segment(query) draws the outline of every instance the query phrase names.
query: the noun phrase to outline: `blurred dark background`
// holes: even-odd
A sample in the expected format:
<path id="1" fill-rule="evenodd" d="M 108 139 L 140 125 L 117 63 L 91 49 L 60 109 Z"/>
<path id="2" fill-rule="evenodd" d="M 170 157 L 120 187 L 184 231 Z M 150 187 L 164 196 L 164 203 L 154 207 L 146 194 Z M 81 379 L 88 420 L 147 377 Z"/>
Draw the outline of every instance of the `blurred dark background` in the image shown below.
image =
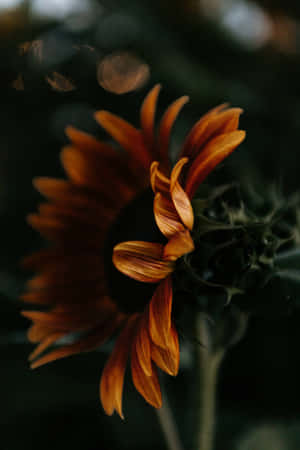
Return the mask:
<path id="1" fill-rule="evenodd" d="M 58 153 L 65 142 L 64 127 L 70 124 L 103 138 L 104 134 L 92 117 L 96 109 L 108 109 L 137 124 L 140 104 L 147 91 L 158 81 L 164 85 L 158 106 L 160 112 L 175 98 L 186 93 L 192 99 L 176 124 L 173 144 L 175 150 L 190 126 L 206 110 L 225 101 L 244 109 L 240 127 L 247 130 L 247 138 L 240 148 L 226 163 L 227 170 L 235 180 L 261 180 L 264 185 L 275 182 L 287 194 L 299 189 L 300 91 L 300 6 L 298 0 L 106 0 L 0 0 L 0 120 L 1 138 L 0 161 L 0 316 L 1 376 L 0 448 L 4 450 L 71 449 L 166 449 L 165 444 L 154 412 L 127 382 L 124 404 L 126 420 L 105 417 L 98 399 L 98 383 L 106 355 L 105 351 L 70 358 L 31 372 L 26 359 L 31 347 L 24 338 L 28 322 L 18 314 L 22 304 L 17 300 L 26 279 L 19 265 L 20 259 L 41 245 L 41 239 L 26 224 L 25 216 L 34 210 L 40 198 L 31 185 L 34 176 L 62 176 Z M 299 312 L 281 318 L 257 318 L 251 322 L 246 338 L 229 354 L 222 368 L 218 394 L 218 415 L 216 449 L 258 450 L 263 449 L 286 449 L 298 449 L 300 440 L 300 395 Z M 191 448 L 194 423 L 192 401 L 195 382 L 192 362 L 188 351 L 189 343 L 185 341 L 180 374 L 176 379 L 166 380 L 166 387 L 185 448 Z"/>

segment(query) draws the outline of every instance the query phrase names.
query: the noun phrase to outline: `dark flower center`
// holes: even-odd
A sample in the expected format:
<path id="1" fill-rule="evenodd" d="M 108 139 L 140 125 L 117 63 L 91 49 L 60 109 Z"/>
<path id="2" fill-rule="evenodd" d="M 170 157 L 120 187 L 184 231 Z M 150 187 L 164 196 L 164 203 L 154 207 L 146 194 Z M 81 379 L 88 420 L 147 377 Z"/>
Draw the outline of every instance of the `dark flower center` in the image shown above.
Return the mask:
<path id="1" fill-rule="evenodd" d="M 130 313 L 142 311 L 150 300 L 153 294 L 157 284 L 153 283 L 144 283 L 134 280 L 118 271 L 112 262 L 113 247 L 119 243 L 127 241 L 142 241 L 164 243 L 165 239 L 156 224 L 153 212 L 153 203 L 154 195 L 150 188 L 140 194 L 120 212 L 109 232 L 107 238 L 105 250 L 105 263 L 106 277 L 108 281 L 108 287 L 112 298 L 123 312 Z"/>

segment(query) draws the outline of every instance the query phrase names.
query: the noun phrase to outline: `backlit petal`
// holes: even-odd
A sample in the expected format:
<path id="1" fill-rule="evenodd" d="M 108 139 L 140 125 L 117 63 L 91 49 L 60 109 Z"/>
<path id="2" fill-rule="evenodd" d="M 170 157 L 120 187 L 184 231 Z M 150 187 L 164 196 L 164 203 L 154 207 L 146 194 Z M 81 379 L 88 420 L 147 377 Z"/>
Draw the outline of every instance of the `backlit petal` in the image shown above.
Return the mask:
<path id="1" fill-rule="evenodd" d="M 155 125 L 155 117 L 157 101 L 161 86 L 162 85 L 158 84 L 148 93 L 142 105 L 141 110 L 141 126 L 143 131 L 145 142 L 149 149 L 154 149 L 155 139 L 154 135 Z"/>
<path id="2" fill-rule="evenodd" d="M 180 111 L 184 105 L 188 102 L 189 98 L 188 96 L 183 96 L 172 103 L 165 112 L 160 124 L 158 136 L 158 140 L 160 159 L 165 166 L 168 162 L 168 156 L 170 136 L 173 125 Z"/>
<path id="3" fill-rule="evenodd" d="M 206 128 L 200 133 L 198 129 L 198 133 L 194 136 L 194 148 L 197 152 L 205 144 L 210 140 L 222 134 L 229 132 L 235 131 L 238 125 L 239 121 L 239 117 L 243 110 L 239 108 L 231 108 L 227 110 L 222 111 L 217 114 L 213 115 L 208 122 Z"/>
<path id="4" fill-rule="evenodd" d="M 134 384 L 136 388 L 149 404 L 156 408 L 160 408 L 162 404 L 162 400 L 160 387 L 156 369 L 153 365 L 151 376 L 147 376 L 140 366 L 139 360 L 136 353 L 135 347 L 133 347 L 131 354 L 131 367 L 132 379 Z"/>
<path id="5" fill-rule="evenodd" d="M 185 189 L 186 193 L 192 198 L 198 187 L 214 168 L 228 156 L 245 138 L 245 132 L 242 130 L 238 130 L 230 133 L 220 135 L 213 139 L 198 156 L 189 169 Z"/>
<path id="6" fill-rule="evenodd" d="M 157 282 L 167 277 L 174 269 L 174 267 L 172 263 L 168 261 L 163 261 L 162 257 L 163 251 L 163 246 L 162 244 L 139 241 L 129 241 L 127 242 L 122 242 L 114 247 L 113 256 L 113 263 L 117 269 L 126 275 L 138 281 L 152 283 Z"/>
<path id="7" fill-rule="evenodd" d="M 171 324 L 172 298 L 172 283 L 171 276 L 162 281 L 156 289 L 152 298 L 149 305 L 149 330 L 152 341 L 157 345 L 163 348 L 168 348 L 169 344 Z"/>
<path id="8" fill-rule="evenodd" d="M 169 345 L 168 348 L 162 348 L 152 343 L 151 350 L 151 357 L 158 367 L 170 375 L 177 375 L 179 368 L 179 361 L 180 357 L 179 348 L 178 334 L 173 324 L 170 333 Z"/>
<path id="9" fill-rule="evenodd" d="M 193 159 L 198 148 L 200 146 L 196 147 L 196 143 L 198 142 L 199 137 L 201 137 L 205 131 L 212 119 L 217 116 L 217 114 L 225 109 L 229 105 L 225 103 L 212 109 L 202 116 L 195 124 L 192 128 L 185 140 L 182 150 L 180 154 L 180 158 L 185 156 Z"/>

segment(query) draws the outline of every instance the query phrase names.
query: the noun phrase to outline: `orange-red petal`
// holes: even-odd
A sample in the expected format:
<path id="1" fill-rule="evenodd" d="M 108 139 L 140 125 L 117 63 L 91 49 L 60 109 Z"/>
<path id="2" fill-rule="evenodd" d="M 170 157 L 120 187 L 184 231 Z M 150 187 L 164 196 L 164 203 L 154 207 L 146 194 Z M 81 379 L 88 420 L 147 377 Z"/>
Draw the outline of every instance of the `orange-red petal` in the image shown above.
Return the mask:
<path id="1" fill-rule="evenodd" d="M 188 162 L 188 158 L 181 158 L 174 167 L 172 171 L 171 176 L 170 191 L 173 203 L 179 216 L 183 223 L 188 229 L 192 230 L 194 222 L 194 216 L 192 206 L 189 198 L 186 193 L 181 186 L 178 180 L 180 176 L 183 166 Z"/>
<path id="2" fill-rule="evenodd" d="M 152 341 L 157 345 L 163 348 L 168 348 L 169 344 L 171 324 L 172 298 L 172 283 L 171 276 L 162 281 L 156 289 L 152 298 L 149 305 L 149 330 Z"/>
<path id="3" fill-rule="evenodd" d="M 191 160 L 196 156 L 199 151 L 201 146 L 210 138 L 217 134 L 225 133 L 225 131 L 218 130 L 217 125 L 219 122 L 219 115 L 222 119 L 222 113 L 231 114 L 232 109 L 226 109 L 228 105 L 226 104 L 222 104 L 214 108 L 209 111 L 198 120 L 189 133 L 185 140 L 183 148 L 180 156 L 188 156 Z M 230 117 L 228 120 L 230 121 Z"/>
<path id="4" fill-rule="evenodd" d="M 143 370 L 147 376 L 151 376 L 152 372 L 151 351 L 151 343 L 149 334 L 148 329 L 148 313 L 147 309 L 146 309 L 139 321 L 138 331 L 134 341 L 133 345 L 135 345 L 135 349 L 140 366 Z"/>
<path id="5" fill-rule="evenodd" d="M 155 196 L 154 201 L 153 209 L 156 223 L 163 235 L 169 238 L 178 232 L 183 231 L 185 228 L 171 200 L 167 196 L 163 195 L 158 192 Z"/>
<path id="6" fill-rule="evenodd" d="M 186 193 L 192 198 L 200 184 L 218 164 L 224 160 L 245 138 L 245 131 L 241 130 L 237 130 L 230 133 L 222 134 L 211 140 L 201 153 L 195 159 L 188 171 L 185 189 Z"/>
<path id="7" fill-rule="evenodd" d="M 103 407 L 105 411 L 108 415 L 112 415 L 115 409 L 122 419 L 123 418 L 122 405 L 122 399 L 124 378 L 128 357 L 136 327 L 137 321 L 137 316 L 133 315 L 128 321 L 121 333 L 116 343 L 113 351 L 103 371 L 100 384 L 100 396 Z"/>
<path id="8" fill-rule="evenodd" d="M 99 111 L 95 113 L 95 118 L 106 131 L 120 144 L 122 148 L 126 150 L 129 155 L 142 166 L 147 169 L 149 168 L 151 161 L 151 156 L 143 141 L 143 136 L 141 131 L 137 129 L 127 122 L 119 117 L 107 111 Z"/>
<path id="9" fill-rule="evenodd" d="M 158 136 L 158 140 L 160 159 L 164 165 L 168 165 L 168 156 L 170 136 L 173 125 L 180 111 L 184 105 L 188 102 L 189 98 L 188 96 L 183 96 L 172 103 L 168 108 L 161 119 Z"/>
<path id="10" fill-rule="evenodd" d="M 163 244 L 139 241 L 126 241 L 115 246 L 113 252 L 113 262 L 116 268 L 126 275 L 138 281 L 150 283 L 155 283 L 167 277 L 174 269 L 173 263 L 162 260 L 163 248 Z"/>
<path id="11" fill-rule="evenodd" d="M 147 95 L 142 105 L 141 109 L 140 120 L 145 142 L 149 149 L 154 149 L 155 139 L 154 133 L 155 127 L 155 117 L 157 101 L 161 86 L 160 84 L 156 84 Z"/>
<path id="12" fill-rule="evenodd" d="M 68 345 L 62 346 L 52 351 L 41 357 L 31 364 L 31 368 L 33 369 L 53 361 L 59 359 L 79 353 L 93 350 L 97 348 L 102 345 L 105 340 L 111 336 L 111 335 L 120 324 L 120 318 L 116 316 L 114 320 L 110 320 L 106 325 L 89 333 L 89 335 L 72 344 Z"/>
<path id="13" fill-rule="evenodd" d="M 114 148 L 109 145 L 98 140 L 92 136 L 85 132 L 81 131 L 77 129 L 72 126 L 66 126 L 65 132 L 73 144 L 77 147 L 86 151 L 97 151 L 101 157 L 107 157 L 111 158 L 119 156 L 118 155 Z"/>
<path id="14" fill-rule="evenodd" d="M 185 254 L 192 252 L 195 248 L 193 240 L 188 230 L 184 230 L 184 231 L 176 233 L 169 241 L 165 246 L 163 256 L 165 260 L 175 261 L 179 258 Z"/>
<path id="15" fill-rule="evenodd" d="M 179 361 L 180 357 L 179 346 L 178 334 L 173 324 L 170 333 L 169 345 L 168 348 L 162 348 L 152 343 L 151 350 L 151 355 L 152 359 L 160 369 L 173 376 L 177 375 L 179 368 Z"/>
<path id="16" fill-rule="evenodd" d="M 151 375 L 147 376 L 141 367 L 138 357 L 136 353 L 135 347 L 133 347 L 131 354 L 131 367 L 132 379 L 135 386 L 138 391 L 145 399 L 151 405 L 156 408 L 160 408 L 162 404 L 162 399 L 160 387 L 156 369 L 153 364 Z"/>
<path id="17" fill-rule="evenodd" d="M 170 187 L 170 180 L 158 169 L 159 165 L 159 162 L 155 161 L 151 164 L 150 171 L 150 181 L 153 192 L 160 192 L 169 193 Z"/>

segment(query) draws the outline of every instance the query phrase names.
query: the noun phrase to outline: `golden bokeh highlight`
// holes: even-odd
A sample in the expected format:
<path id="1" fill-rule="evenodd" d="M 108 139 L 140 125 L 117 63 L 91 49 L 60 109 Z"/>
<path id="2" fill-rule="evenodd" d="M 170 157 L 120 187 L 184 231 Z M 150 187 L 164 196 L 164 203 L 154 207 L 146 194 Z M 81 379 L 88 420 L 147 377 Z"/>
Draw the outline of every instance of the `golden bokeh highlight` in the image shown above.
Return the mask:
<path id="1" fill-rule="evenodd" d="M 147 64 L 134 54 L 129 52 L 117 52 L 119 53 L 114 53 L 107 56 L 99 63 L 97 71 L 97 79 L 99 84 L 107 91 L 117 94 L 122 94 L 130 92 L 140 88 L 146 83 L 150 75 L 150 69 L 148 64 Z"/>

